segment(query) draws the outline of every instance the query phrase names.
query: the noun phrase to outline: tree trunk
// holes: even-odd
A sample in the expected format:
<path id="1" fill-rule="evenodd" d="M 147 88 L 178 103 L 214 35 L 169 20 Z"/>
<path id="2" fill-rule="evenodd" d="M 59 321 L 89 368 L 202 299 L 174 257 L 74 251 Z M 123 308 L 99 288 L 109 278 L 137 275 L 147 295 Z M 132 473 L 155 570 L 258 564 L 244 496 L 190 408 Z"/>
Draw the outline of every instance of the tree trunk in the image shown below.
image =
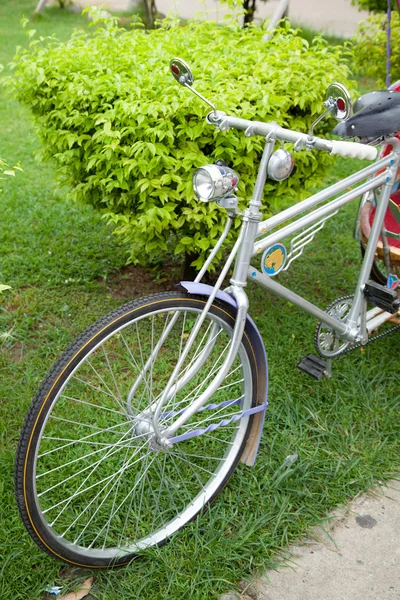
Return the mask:
<path id="1" fill-rule="evenodd" d="M 199 255 L 195 253 L 185 253 L 184 265 L 183 266 L 182 281 L 193 281 L 196 277 L 198 270 L 194 267 L 190 264 L 197 259 Z"/>
<path id="2" fill-rule="evenodd" d="M 154 28 L 154 22 L 156 17 L 158 13 L 157 8 L 155 2 L 155 0 L 143 0 L 145 13 L 147 24 L 149 28 Z"/>
<path id="3" fill-rule="evenodd" d="M 244 22 L 244 26 L 246 26 L 247 25 L 253 21 L 256 8 L 256 0 L 244 0 L 243 5 L 243 7 L 245 11 Z"/>

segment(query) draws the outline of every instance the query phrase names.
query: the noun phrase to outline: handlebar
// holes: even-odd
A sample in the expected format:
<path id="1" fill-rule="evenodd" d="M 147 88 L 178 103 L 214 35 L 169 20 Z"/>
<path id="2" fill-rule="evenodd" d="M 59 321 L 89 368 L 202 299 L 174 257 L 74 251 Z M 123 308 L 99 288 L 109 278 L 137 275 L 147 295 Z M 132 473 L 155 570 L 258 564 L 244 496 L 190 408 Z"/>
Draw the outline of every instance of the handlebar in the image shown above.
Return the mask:
<path id="1" fill-rule="evenodd" d="M 363 144 L 352 142 L 338 141 L 334 140 L 334 141 L 329 142 L 332 146 L 331 154 L 335 155 L 335 154 L 347 157 L 364 159 L 371 160 L 375 160 L 377 156 L 377 148 Z"/>
<path id="2" fill-rule="evenodd" d="M 294 143 L 297 150 L 304 148 L 323 150 L 335 155 L 340 155 L 346 157 L 375 160 L 377 156 L 377 148 L 354 142 L 347 142 L 331 140 L 327 140 L 283 128 L 274 122 L 267 123 L 243 119 L 235 117 L 231 117 L 220 111 L 216 111 L 207 115 L 207 122 L 216 126 L 222 131 L 226 131 L 231 128 L 245 131 L 245 136 L 259 135 L 268 138 L 268 136 L 272 138 Z"/>

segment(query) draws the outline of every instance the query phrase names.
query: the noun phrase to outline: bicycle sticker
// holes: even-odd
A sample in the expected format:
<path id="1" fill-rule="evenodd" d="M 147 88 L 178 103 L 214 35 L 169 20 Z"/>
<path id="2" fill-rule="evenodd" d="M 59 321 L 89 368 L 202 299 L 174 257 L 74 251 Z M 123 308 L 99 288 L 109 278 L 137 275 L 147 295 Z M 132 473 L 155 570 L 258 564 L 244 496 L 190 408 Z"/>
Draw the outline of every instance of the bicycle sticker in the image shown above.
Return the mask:
<path id="1" fill-rule="evenodd" d="M 393 274 L 389 274 L 387 281 L 387 286 L 388 288 L 393 290 L 397 288 L 398 287 L 400 283 L 400 279 L 395 275 Z"/>
<path id="2" fill-rule="evenodd" d="M 267 249 L 264 253 L 262 257 L 261 265 L 262 271 L 266 274 L 270 276 L 274 276 L 278 274 L 284 267 L 286 262 L 287 254 L 286 249 L 284 245 L 278 243 Z"/>

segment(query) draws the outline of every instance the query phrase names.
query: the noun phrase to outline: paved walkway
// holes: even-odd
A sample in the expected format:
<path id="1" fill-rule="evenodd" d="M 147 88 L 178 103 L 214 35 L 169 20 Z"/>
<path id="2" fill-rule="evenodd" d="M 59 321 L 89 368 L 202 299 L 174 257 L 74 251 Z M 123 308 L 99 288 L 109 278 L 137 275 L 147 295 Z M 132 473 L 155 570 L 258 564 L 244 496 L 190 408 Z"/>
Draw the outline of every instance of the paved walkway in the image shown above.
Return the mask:
<path id="1" fill-rule="evenodd" d="M 351 4 L 351 0 L 290 0 L 289 11 L 289 16 L 295 23 L 307 25 L 312 28 L 347 37 L 353 34 L 359 21 L 367 17 L 368 13 L 364 11 L 361 13 Z M 172 9 L 185 18 L 193 17 L 196 12 L 202 12 L 207 11 L 209 17 L 214 19 L 222 16 L 224 11 L 219 3 L 215 0 L 168 0 L 156 0 L 158 9 L 165 14 Z M 260 19 L 271 18 L 280 0 L 269 0 L 265 3 L 258 0 L 256 17 Z"/>
<path id="2" fill-rule="evenodd" d="M 346 511 L 338 514 L 328 535 L 319 530 L 320 542 L 292 548 L 293 562 L 291 567 L 284 566 L 276 571 L 268 571 L 265 576 L 250 586 L 242 582 L 242 600 L 400 600 L 400 482 L 396 481 L 391 486 L 354 500 Z M 233 594 L 224 594 L 219 600 L 236 600 L 237 596 Z"/>
<path id="3" fill-rule="evenodd" d="M 303 24 L 312 28 L 345 37 L 350 37 L 354 32 L 359 21 L 367 17 L 368 13 L 364 11 L 360 12 L 351 4 L 351 0 L 290 0 L 289 15 L 293 22 L 297 24 Z M 156 0 L 156 4 L 159 11 L 164 14 L 174 11 L 184 18 L 190 18 L 200 13 L 211 19 L 220 20 L 227 11 L 217 0 Z M 83 6 L 93 4 L 104 5 L 117 11 L 123 11 L 130 10 L 135 4 L 135 0 L 74 0 L 74 4 L 79 4 Z M 256 15 L 257 19 L 270 18 L 273 14 L 280 0 L 269 0 L 265 3 L 258 0 L 258 9 Z"/>

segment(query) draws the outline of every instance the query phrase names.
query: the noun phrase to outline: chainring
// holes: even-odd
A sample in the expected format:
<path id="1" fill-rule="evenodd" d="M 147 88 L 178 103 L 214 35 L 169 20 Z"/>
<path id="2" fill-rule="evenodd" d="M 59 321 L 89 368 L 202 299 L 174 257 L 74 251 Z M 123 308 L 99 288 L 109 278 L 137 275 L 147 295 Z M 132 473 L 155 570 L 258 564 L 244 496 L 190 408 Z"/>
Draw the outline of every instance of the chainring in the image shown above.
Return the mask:
<path id="1" fill-rule="evenodd" d="M 364 347 L 369 344 L 395 332 L 400 330 L 400 323 L 395 321 L 395 325 L 387 330 L 370 336 L 366 344 L 340 340 L 340 336 L 331 328 L 320 322 L 317 324 L 314 337 L 314 342 L 315 348 L 319 355 L 324 358 L 332 358 L 349 353 L 354 350 Z M 325 311 L 338 320 L 343 320 L 348 313 L 348 309 L 343 305 L 347 305 L 350 309 L 354 296 L 345 296 L 334 301 Z M 329 352 L 325 350 L 326 344 L 335 344 L 335 349 Z M 321 334 L 324 334 L 321 341 Z"/>
<path id="2" fill-rule="evenodd" d="M 340 355 L 349 350 L 349 346 L 355 345 L 347 340 L 342 340 L 337 332 L 332 328 L 322 322 L 318 322 L 316 328 L 314 336 L 314 341 L 315 349 L 321 357 L 329 359 Z M 354 296 L 345 296 L 337 299 L 328 306 L 325 312 L 330 316 L 339 321 L 345 320 L 351 308 L 353 302 Z"/>

